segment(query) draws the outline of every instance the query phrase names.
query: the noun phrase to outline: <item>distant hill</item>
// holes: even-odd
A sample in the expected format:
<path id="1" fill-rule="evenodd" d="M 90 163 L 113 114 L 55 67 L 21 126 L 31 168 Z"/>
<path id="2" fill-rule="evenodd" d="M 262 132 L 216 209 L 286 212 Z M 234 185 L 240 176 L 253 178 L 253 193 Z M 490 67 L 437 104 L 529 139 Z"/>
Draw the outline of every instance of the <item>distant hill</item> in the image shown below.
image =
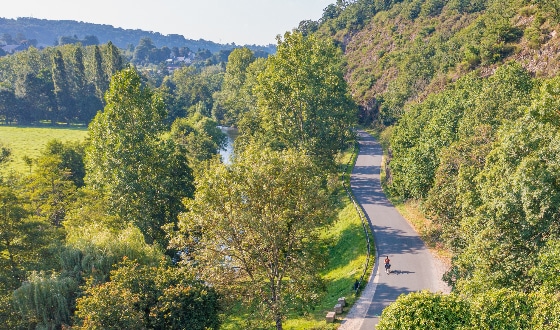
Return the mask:
<path id="1" fill-rule="evenodd" d="M 194 51 L 201 49 L 207 49 L 213 53 L 222 50 L 231 49 L 241 45 L 229 44 L 219 44 L 214 42 L 201 39 L 197 40 L 187 39 L 183 35 L 176 34 L 164 35 L 158 32 L 146 31 L 138 29 L 130 29 L 116 28 L 111 25 L 81 22 L 70 20 L 52 20 L 32 18 L 21 18 L 13 19 L 0 18 L 0 35 L 9 34 L 16 39 L 18 35 L 23 36 L 29 40 L 36 40 L 36 45 L 53 46 L 61 36 L 77 36 L 80 40 L 87 36 L 96 36 L 101 44 L 110 41 L 120 48 L 126 48 L 131 44 L 136 46 L 142 38 L 149 37 L 157 47 L 187 47 Z M 245 45 L 254 51 L 259 50 L 269 53 L 275 53 L 275 45 Z"/>

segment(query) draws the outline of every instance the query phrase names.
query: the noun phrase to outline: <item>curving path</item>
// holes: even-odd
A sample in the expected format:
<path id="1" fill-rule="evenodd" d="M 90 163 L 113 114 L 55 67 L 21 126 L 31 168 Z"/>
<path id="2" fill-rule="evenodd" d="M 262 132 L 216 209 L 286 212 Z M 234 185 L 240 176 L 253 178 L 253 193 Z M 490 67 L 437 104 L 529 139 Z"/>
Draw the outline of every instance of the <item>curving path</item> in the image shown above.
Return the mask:
<path id="1" fill-rule="evenodd" d="M 360 149 L 356 163 L 351 176 L 351 187 L 357 202 L 362 206 L 372 228 L 376 250 L 374 269 L 366 287 L 363 291 L 359 299 L 343 321 L 340 330 L 353 329 L 374 329 L 382 310 L 397 298 L 400 294 L 418 291 L 425 289 L 435 292 L 439 291 L 448 292 L 448 287 L 440 280 L 444 268 L 439 261 L 434 258 L 417 234 L 408 223 L 397 211 L 388 200 L 381 189 L 380 178 L 382 155 L 382 149 L 378 142 L 371 136 L 363 131 L 358 131 Z M 377 267 L 387 254 L 391 260 L 392 273 L 388 275 L 384 272 L 383 266 Z"/>

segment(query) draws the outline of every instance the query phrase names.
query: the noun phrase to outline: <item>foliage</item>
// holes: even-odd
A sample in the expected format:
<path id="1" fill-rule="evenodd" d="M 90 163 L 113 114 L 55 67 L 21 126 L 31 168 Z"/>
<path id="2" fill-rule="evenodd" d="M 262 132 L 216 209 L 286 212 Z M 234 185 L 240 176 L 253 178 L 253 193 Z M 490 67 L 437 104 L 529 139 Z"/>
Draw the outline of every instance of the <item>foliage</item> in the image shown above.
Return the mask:
<path id="1" fill-rule="evenodd" d="M 237 154 L 231 167 L 215 161 L 198 181 L 195 199 L 187 202 L 188 212 L 181 215 L 180 230 L 173 243 L 184 252 L 184 262 L 197 267 L 197 271 L 215 287 L 232 298 L 252 307 L 255 314 L 249 318 L 275 322 L 279 330 L 287 312 L 293 308 L 305 308 L 317 297 L 316 292 L 322 287 L 318 275 L 324 261 L 319 251 L 317 229 L 331 219 L 330 197 L 325 190 L 325 175 L 307 156 L 292 150 L 280 151 L 248 149 L 241 154 Z"/>
<path id="2" fill-rule="evenodd" d="M 365 124 L 375 123 L 387 126 L 395 124 L 404 113 L 406 108 L 430 94 L 441 90 L 469 72 L 480 70 L 485 76 L 493 72 L 497 66 L 517 59 L 529 72 L 551 77 L 558 73 L 557 66 L 549 65 L 550 60 L 538 55 L 551 47 L 556 47 L 557 42 L 545 37 L 558 22 L 554 14 L 556 5 L 546 1 L 513 1 L 491 0 L 464 1 L 460 0 L 443 1 L 437 0 L 375 1 L 359 1 L 350 2 L 340 1 L 327 7 L 315 34 L 333 37 L 344 50 L 348 62 L 346 76 L 353 96 L 360 109 L 360 117 Z M 526 47 L 528 42 L 532 48 Z"/>
<path id="3" fill-rule="evenodd" d="M 250 85 L 246 81 L 247 72 L 248 68 L 256 59 L 252 51 L 247 48 L 240 48 L 232 51 L 228 58 L 225 74 L 221 90 L 214 95 L 215 102 L 213 106 L 213 115 L 222 125 L 231 126 L 236 126 L 242 115 L 249 110 L 254 103 L 254 98 L 251 90 L 246 87 Z"/>
<path id="4" fill-rule="evenodd" d="M 113 73 L 123 68 L 123 60 L 118 49 L 110 41 L 107 45 L 97 46 L 66 45 L 40 50 L 33 48 L 8 56 L 0 58 L 0 65 L 3 69 L 0 75 L 0 80 L 3 86 L 0 96 L 4 102 L 0 110 L 0 119 L 7 124 L 37 124 L 44 121 L 48 121 L 52 124 L 64 123 L 69 124 L 74 123 L 87 124 L 102 106 L 102 97 L 108 85 L 109 80 Z"/>
<path id="5" fill-rule="evenodd" d="M 43 273 L 32 273 L 24 284 L 13 293 L 14 308 L 26 319 L 29 324 L 35 324 L 37 329 L 54 329 L 70 324 L 72 312 L 70 308 L 73 306 L 74 294 L 77 288 L 77 284 L 74 279 L 67 277 L 60 277 L 55 275 L 49 276 Z"/>
<path id="6" fill-rule="evenodd" d="M 241 133 L 276 149 L 293 148 L 313 155 L 320 160 L 329 162 L 337 152 L 343 149 L 347 140 L 352 138 L 351 127 L 355 120 L 355 107 L 347 91 L 347 87 L 342 74 L 341 53 L 332 43 L 313 36 L 304 37 L 300 32 L 285 33 L 283 41 L 279 40 L 278 53 L 267 60 L 265 70 L 258 76 L 258 83 L 255 87 L 259 108 L 258 113 L 252 119 L 258 121 L 241 127 Z"/>
<path id="7" fill-rule="evenodd" d="M 51 249 L 60 239 L 60 232 L 43 219 L 30 216 L 29 204 L 24 197 L 22 190 L 23 181 L 11 176 L 0 181 L 0 258 L 1 286 L 5 289 L 15 289 L 25 277 L 27 271 L 47 269 L 53 265 L 53 254 Z"/>
<path id="8" fill-rule="evenodd" d="M 147 329 L 151 328 L 166 329 L 217 329 L 220 325 L 218 314 L 219 310 L 218 297 L 213 288 L 193 279 L 179 268 L 170 267 L 162 263 L 157 267 L 142 266 L 136 262 L 125 259 L 118 268 L 111 272 L 111 280 L 103 284 L 89 287 L 85 292 L 85 296 L 78 299 L 76 314 L 80 321 L 79 329 Z"/>
<path id="9" fill-rule="evenodd" d="M 201 162 L 209 159 L 218 154 L 221 149 L 225 148 L 227 141 L 227 136 L 217 127 L 217 123 L 209 118 L 197 113 L 189 118 L 179 118 L 174 121 L 171 127 L 171 134 L 176 144 L 180 145 L 186 149 L 186 153 L 191 163 Z"/>
<path id="10" fill-rule="evenodd" d="M 473 317 L 471 317 L 470 305 L 454 294 L 448 295 L 423 291 L 399 296 L 397 300 L 388 307 L 384 309 L 377 327 L 382 330 L 397 329 L 465 329 Z"/>
<path id="11" fill-rule="evenodd" d="M 104 112 L 100 112 L 90 124 L 90 143 L 86 151 L 86 167 L 87 171 L 86 182 L 93 188 L 109 195 L 110 211 L 125 221 L 130 221 L 140 228 L 148 243 L 157 242 L 163 247 L 167 247 L 167 240 L 161 226 L 176 222 L 176 216 L 184 209 L 181 200 L 192 195 L 192 173 L 185 156 L 176 146 L 173 140 L 163 138 L 165 111 L 161 98 L 148 87 L 142 86 L 138 73 L 133 68 L 122 71 L 114 76 L 109 91 L 106 96 L 107 105 Z"/>
<path id="12" fill-rule="evenodd" d="M 558 324 L 559 301 L 557 296 L 541 292 L 529 294 L 508 289 L 493 289 L 484 293 L 473 296 L 463 296 L 455 294 L 446 295 L 424 291 L 402 295 L 392 304 L 383 311 L 377 328 L 384 329 L 520 329 L 555 329 Z"/>
<path id="13" fill-rule="evenodd" d="M 166 122 L 172 123 L 176 118 L 192 116 L 197 112 L 206 117 L 211 117 L 214 100 L 213 95 L 221 89 L 224 74 L 221 66 L 215 65 L 198 69 L 195 66 L 183 67 L 176 70 L 169 76 L 164 79 L 160 91 L 164 97 L 170 109 Z"/>
<path id="14" fill-rule="evenodd" d="M 471 328 L 482 329 L 490 329 L 494 328 L 507 329 L 526 329 L 530 328 L 530 320 L 532 313 L 532 305 L 528 296 L 524 293 L 506 289 L 495 289 L 487 292 L 474 298 L 471 304 L 472 315 L 471 320 Z"/>

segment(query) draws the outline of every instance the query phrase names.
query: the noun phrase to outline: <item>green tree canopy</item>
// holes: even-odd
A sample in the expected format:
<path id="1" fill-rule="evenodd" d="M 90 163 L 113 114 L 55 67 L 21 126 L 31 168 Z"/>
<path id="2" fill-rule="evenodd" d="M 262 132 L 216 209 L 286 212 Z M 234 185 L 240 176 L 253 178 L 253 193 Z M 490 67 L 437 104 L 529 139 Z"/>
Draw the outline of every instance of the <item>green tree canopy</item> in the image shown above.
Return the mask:
<path id="1" fill-rule="evenodd" d="M 245 152 L 236 156 L 231 167 L 216 161 L 206 170 L 198 181 L 195 199 L 187 202 L 188 212 L 182 213 L 179 225 L 180 229 L 173 244 L 185 252 L 185 262 L 194 265 L 199 265 L 197 269 L 207 281 L 236 300 L 241 300 L 254 311 L 253 316 L 269 322 L 275 322 L 278 330 L 282 328 L 282 322 L 288 310 L 298 307 L 304 309 L 320 287 L 319 272 L 324 262 L 318 249 L 318 228 L 331 220 L 333 208 L 326 187 L 325 174 L 308 156 L 293 150 L 277 151 L 248 148 Z"/>
<path id="2" fill-rule="evenodd" d="M 179 268 L 167 266 L 163 263 L 156 267 L 142 266 L 136 262 L 125 259 L 118 268 L 111 272 L 111 280 L 103 284 L 91 287 L 87 289 L 84 296 L 78 299 L 76 314 L 80 322 L 79 329 L 190 329 L 197 330 L 218 329 L 220 324 L 218 296 L 213 288 L 209 287 L 200 281 L 194 280 L 189 274 L 184 272 Z"/>
<path id="3" fill-rule="evenodd" d="M 258 103 L 258 115 L 252 118 L 258 120 L 258 130 L 242 129 L 242 134 L 250 134 L 258 140 L 277 149 L 292 148 L 311 154 L 320 159 L 328 161 L 340 150 L 344 147 L 346 140 L 352 137 L 351 127 L 356 120 L 356 108 L 350 96 L 343 76 L 341 51 L 330 41 L 320 39 L 313 35 L 305 37 L 300 33 L 295 31 L 284 35 L 284 39 L 279 41 L 277 53 L 267 59 L 265 71 L 258 76 L 258 83 L 255 87 Z"/>
<path id="4" fill-rule="evenodd" d="M 192 172 L 183 153 L 178 149 L 173 141 L 162 137 L 165 126 L 163 122 L 166 116 L 165 108 L 161 98 L 148 87 L 142 85 L 140 76 L 134 69 L 130 68 L 114 75 L 106 99 L 107 105 L 103 112 L 99 112 L 90 125 L 90 143 L 86 151 L 86 182 L 93 188 L 108 194 L 110 203 L 109 208 L 124 220 L 132 222 L 142 230 L 148 243 L 157 242 L 163 247 L 167 247 L 167 240 L 161 227 L 169 223 L 175 223 L 179 212 L 184 210 L 181 200 L 193 195 Z"/>

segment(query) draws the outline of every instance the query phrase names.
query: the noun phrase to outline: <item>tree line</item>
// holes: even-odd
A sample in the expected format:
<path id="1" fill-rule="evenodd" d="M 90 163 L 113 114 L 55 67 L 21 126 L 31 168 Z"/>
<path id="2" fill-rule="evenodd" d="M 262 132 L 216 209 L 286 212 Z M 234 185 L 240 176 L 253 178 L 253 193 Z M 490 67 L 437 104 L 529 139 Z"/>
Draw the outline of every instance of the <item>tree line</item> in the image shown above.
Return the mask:
<path id="1" fill-rule="evenodd" d="M 178 115 L 185 114 L 189 108 L 197 104 L 208 108 L 206 115 L 212 115 L 214 93 L 220 90 L 227 61 L 232 50 L 221 50 L 214 54 L 205 49 L 194 52 L 185 47 L 157 48 L 149 38 L 143 38 L 136 47 L 132 46 L 126 49 L 118 49 L 110 42 L 105 45 L 84 46 L 79 43 L 62 43 L 61 45 L 40 50 L 33 48 L 0 58 L 0 66 L 4 69 L 0 74 L 0 122 L 9 125 L 35 125 L 39 124 L 64 125 L 87 125 L 104 105 L 103 97 L 109 86 L 110 76 L 129 65 L 135 65 L 142 74 L 143 78 L 164 94 L 176 94 L 172 98 L 183 99 L 171 112 L 167 121 L 172 122 Z M 247 49 L 254 58 L 265 58 L 268 54 L 261 51 L 253 52 Z M 186 86 L 176 89 L 176 81 Z M 190 95 L 177 95 L 183 91 Z M 189 79 L 197 76 L 196 82 Z M 222 114 L 217 113 L 220 121 Z"/>
<path id="2" fill-rule="evenodd" d="M 111 76 L 116 72 L 124 68 L 125 62 L 120 52 L 111 42 L 106 45 L 98 46 L 67 45 L 39 50 L 32 48 L 22 52 L 0 58 L 0 65 L 2 69 L 0 73 L 0 119 L 6 124 L 26 125 L 43 122 L 54 124 L 87 124 L 103 106 L 103 95 L 108 87 Z"/>
<path id="3" fill-rule="evenodd" d="M 243 327 L 274 326 L 279 330 L 290 311 L 310 308 L 325 286 L 319 275 L 324 261 L 324 243 L 319 236 L 321 226 L 333 221 L 337 183 L 335 156 L 353 137 L 351 128 L 355 120 L 355 108 L 343 79 L 342 52 L 327 40 L 292 32 L 279 39 L 278 54 L 261 60 L 245 47 L 231 52 L 225 71 L 216 65 L 199 70 L 188 66 L 175 71 L 157 87 L 137 69 L 130 67 L 114 72 L 103 101 L 104 107 L 90 122 L 88 139 L 82 144 L 51 141 L 40 157 L 31 162 L 31 174 L 6 173 L 0 179 L 0 251 L 0 319 L 9 328 L 79 328 L 217 329 L 230 312 L 243 313 Z M 225 140 L 211 115 L 240 128 L 239 145 L 230 165 L 223 164 L 217 155 Z M 10 158 L 9 148 L 2 148 L 2 162 Z"/>

